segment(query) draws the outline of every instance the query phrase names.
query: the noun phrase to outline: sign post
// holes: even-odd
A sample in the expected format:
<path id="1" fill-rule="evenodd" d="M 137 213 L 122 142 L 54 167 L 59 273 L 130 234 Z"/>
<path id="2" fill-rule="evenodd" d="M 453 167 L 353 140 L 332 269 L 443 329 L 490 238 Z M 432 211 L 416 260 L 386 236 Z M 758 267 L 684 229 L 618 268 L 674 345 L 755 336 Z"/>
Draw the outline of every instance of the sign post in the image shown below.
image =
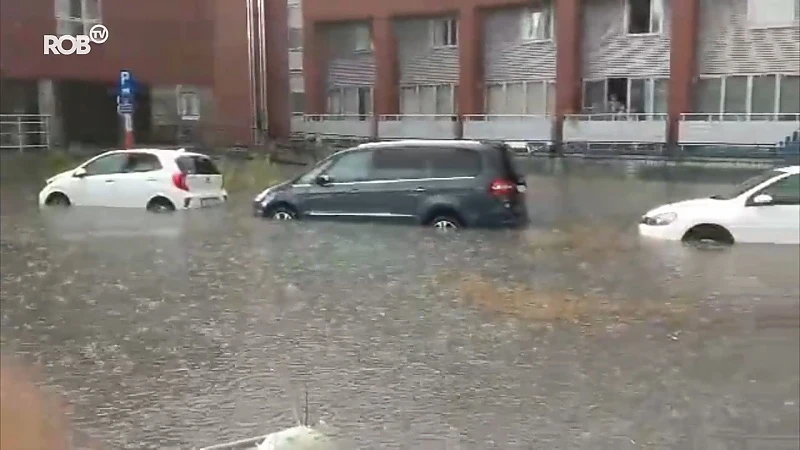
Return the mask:
<path id="1" fill-rule="evenodd" d="M 118 114 L 122 117 L 122 121 L 124 133 L 124 146 L 127 150 L 133 147 L 135 142 L 133 113 L 134 112 L 135 85 L 131 72 L 127 70 L 120 70 L 118 97 L 117 95 L 117 108 Z"/>

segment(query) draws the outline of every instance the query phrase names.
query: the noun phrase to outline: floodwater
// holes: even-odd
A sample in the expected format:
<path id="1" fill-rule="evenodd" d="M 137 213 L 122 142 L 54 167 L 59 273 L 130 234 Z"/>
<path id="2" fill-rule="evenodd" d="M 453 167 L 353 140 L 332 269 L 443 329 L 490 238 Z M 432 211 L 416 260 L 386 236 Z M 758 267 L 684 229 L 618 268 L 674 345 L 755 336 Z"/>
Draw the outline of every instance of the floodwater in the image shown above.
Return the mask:
<path id="1" fill-rule="evenodd" d="M 222 209 L 154 217 L 137 211 L 79 210 L 39 213 L 34 205 L 38 183 L 4 183 L 0 213 L 2 236 L 2 351 L 42 367 L 45 384 L 72 404 L 75 427 L 112 448 L 191 448 L 249 437 L 292 426 L 302 414 L 303 397 L 308 393 L 310 418 L 334 426 L 344 449 L 766 449 L 797 448 L 800 429 L 800 257 L 797 246 L 739 245 L 729 249 L 696 249 L 673 243 L 639 242 L 634 225 L 644 211 L 665 201 L 708 195 L 759 170 L 664 167 L 543 161 L 521 161 L 528 173 L 531 228 L 517 231 L 469 231 L 444 237 L 416 227 L 312 223 L 269 223 L 249 216 L 249 194 Z"/>

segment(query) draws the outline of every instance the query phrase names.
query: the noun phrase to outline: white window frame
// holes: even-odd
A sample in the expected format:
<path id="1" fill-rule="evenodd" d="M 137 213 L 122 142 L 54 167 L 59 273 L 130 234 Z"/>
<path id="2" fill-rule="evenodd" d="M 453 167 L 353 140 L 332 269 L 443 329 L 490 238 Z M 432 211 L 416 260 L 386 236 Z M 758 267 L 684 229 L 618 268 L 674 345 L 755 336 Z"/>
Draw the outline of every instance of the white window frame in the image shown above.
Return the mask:
<path id="1" fill-rule="evenodd" d="M 700 75 L 699 79 L 720 79 L 719 113 L 698 113 L 701 114 L 707 114 L 710 116 L 719 115 L 721 119 L 727 113 L 725 109 L 725 100 L 727 88 L 727 81 L 728 77 L 747 77 L 746 106 L 746 113 L 744 113 L 749 120 L 752 115 L 752 101 L 753 79 L 760 76 L 771 75 L 775 77 L 775 83 L 773 105 L 773 112 L 769 113 L 760 113 L 758 114 L 772 115 L 776 120 L 781 116 L 780 107 L 781 90 L 782 78 L 786 76 L 797 76 L 797 74 L 781 73 L 760 73 L 756 74 L 750 73 L 734 73 L 736 74 L 716 75 Z"/>
<path id="2" fill-rule="evenodd" d="M 800 6 L 796 0 L 785 0 L 792 3 L 787 5 L 791 10 L 786 12 L 786 14 L 780 14 L 781 20 L 771 23 L 758 23 L 753 16 L 753 5 L 757 5 L 761 0 L 747 0 L 746 5 L 747 11 L 746 15 L 747 19 L 747 24 L 750 29 L 759 29 L 782 28 L 797 27 L 800 22 Z"/>
<path id="3" fill-rule="evenodd" d="M 195 92 L 190 90 L 184 90 L 179 86 L 177 90 L 177 112 L 181 119 L 182 120 L 187 120 L 196 121 L 200 119 L 201 113 L 201 104 L 199 95 Z"/>
<path id="4" fill-rule="evenodd" d="M 660 35 L 664 33 L 664 29 L 666 25 L 666 0 L 660 0 L 660 4 L 662 8 L 661 15 L 660 13 L 661 21 L 659 31 L 653 31 L 654 29 L 653 10 L 657 1 L 659 0 L 650 0 L 650 7 L 648 32 L 642 33 L 634 33 L 630 32 L 630 26 L 631 0 L 625 0 L 624 15 L 624 19 L 623 23 L 624 29 L 624 34 L 630 36 L 639 36 Z"/>
<path id="5" fill-rule="evenodd" d="M 521 26 L 520 31 L 522 40 L 527 41 L 542 42 L 553 41 L 555 22 L 555 18 L 554 9 L 550 3 L 546 2 L 541 7 L 535 8 L 532 7 L 524 9 L 521 18 Z M 529 31 L 533 29 L 532 25 L 533 19 L 533 15 L 537 13 L 546 14 L 548 22 L 547 27 L 547 36 L 543 37 L 531 36 Z"/>
<path id="6" fill-rule="evenodd" d="M 359 24 L 355 26 L 353 35 L 354 37 L 354 52 L 359 53 L 368 53 L 374 51 L 374 46 L 370 24 Z"/>
<path id="7" fill-rule="evenodd" d="M 90 30 L 94 25 L 102 23 L 102 0 L 97 0 L 97 17 L 90 17 L 86 15 L 88 8 L 87 6 L 88 0 L 81 0 L 81 12 L 79 17 L 71 17 L 69 10 L 70 0 L 55 0 L 55 15 L 57 22 L 57 34 L 61 35 L 68 34 L 74 34 L 78 30 L 73 28 L 76 24 L 80 24 L 81 34 L 88 35 Z"/>
<path id="8" fill-rule="evenodd" d="M 431 46 L 437 48 L 456 47 L 458 44 L 458 18 L 440 18 L 440 19 L 431 19 L 429 29 Z M 445 31 L 445 42 L 440 44 L 436 42 L 440 31 Z"/>

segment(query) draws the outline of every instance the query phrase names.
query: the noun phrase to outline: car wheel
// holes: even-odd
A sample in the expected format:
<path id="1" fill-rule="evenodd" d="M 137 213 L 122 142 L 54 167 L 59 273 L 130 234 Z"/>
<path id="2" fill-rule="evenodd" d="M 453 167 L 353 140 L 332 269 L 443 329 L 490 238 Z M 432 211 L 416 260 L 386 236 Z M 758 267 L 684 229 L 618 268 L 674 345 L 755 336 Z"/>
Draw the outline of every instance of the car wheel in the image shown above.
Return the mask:
<path id="1" fill-rule="evenodd" d="M 155 213 L 166 213 L 174 211 L 176 209 L 173 203 L 167 199 L 158 197 L 160 198 L 155 198 L 150 201 L 147 206 L 147 211 Z"/>
<path id="2" fill-rule="evenodd" d="M 721 226 L 717 225 L 704 224 L 693 227 L 685 234 L 682 240 L 687 243 L 698 244 L 727 245 L 731 245 L 734 243 L 734 239 L 728 230 Z"/>
<path id="3" fill-rule="evenodd" d="M 284 221 L 289 221 L 297 219 L 297 214 L 292 208 L 284 206 L 278 206 L 269 210 L 266 216 L 271 220 Z"/>
<path id="4" fill-rule="evenodd" d="M 67 207 L 71 205 L 69 198 L 65 194 L 61 193 L 53 193 L 46 199 L 45 203 L 47 206 L 58 207 Z"/>
<path id="5" fill-rule="evenodd" d="M 432 227 L 437 231 L 442 232 L 446 232 L 455 231 L 462 227 L 459 220 L 452 216 L 445 216 L 437 216 L 430 222 Z"/>

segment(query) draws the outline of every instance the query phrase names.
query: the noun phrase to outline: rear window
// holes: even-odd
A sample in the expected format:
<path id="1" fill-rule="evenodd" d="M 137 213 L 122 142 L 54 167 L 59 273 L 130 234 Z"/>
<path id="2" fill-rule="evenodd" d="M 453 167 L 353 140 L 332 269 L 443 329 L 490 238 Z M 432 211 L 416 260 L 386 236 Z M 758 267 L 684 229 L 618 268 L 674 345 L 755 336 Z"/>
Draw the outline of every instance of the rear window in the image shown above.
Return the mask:
<path id="1" fill-rule="evenodd" d="M 499 144 L 501 145 L 497 145 L 498 150 L 500 153 L 500 157 L 502 168 L 507 176 L 516 180 L 521 180 L 525 178 L 520 175 L 520 171 L 515 167 L 513 160 L 513 155 L 510 147 L 504 144 Z"/>
<path id="2" fill-rule="evenodd" d="M 428 150 L 425 159 L 429 162 L 430 176 L 434 178 L 469 177 L 479 176 L 482 166 L 481 156 L 477 151 L 463 148 L 432 148 Z"/>
<path id="3" fill-rule="evenodd" d="M 220 174 L 220 172 L 212 160 L 207 157 L 194 155 L 196 156 L 181 156 L 176 161 L 177 164 L 182 173 L 193 175 L 215 175 Z"/>

